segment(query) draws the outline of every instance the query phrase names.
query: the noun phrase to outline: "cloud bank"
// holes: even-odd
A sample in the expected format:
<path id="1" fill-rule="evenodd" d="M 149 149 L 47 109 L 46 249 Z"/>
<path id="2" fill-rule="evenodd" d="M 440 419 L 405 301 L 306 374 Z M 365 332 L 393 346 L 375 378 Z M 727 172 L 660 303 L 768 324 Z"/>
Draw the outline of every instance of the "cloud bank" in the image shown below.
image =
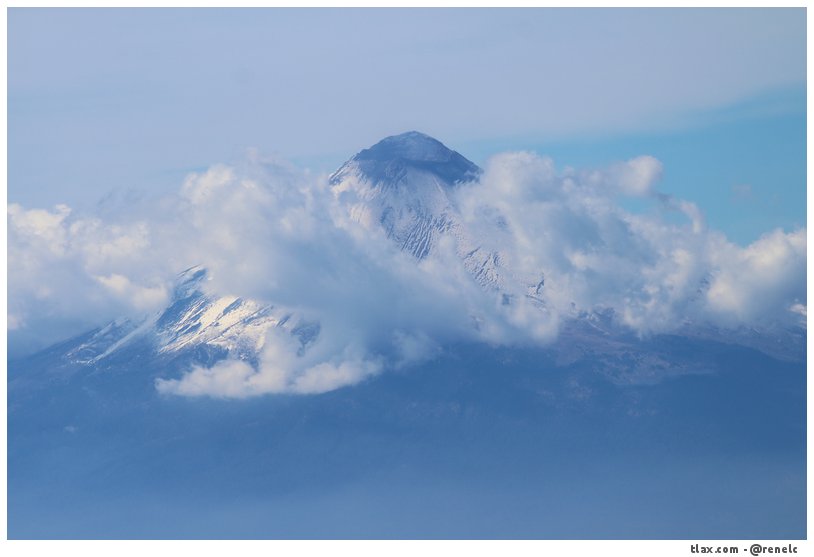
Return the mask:
<path id="1" fill-rule="evenodd" d="M 357 222 L 323 176 L 314 176 L 283 161 L 251 159 L 236 166 L 217 165 L 187 177 L 176 194 L 119 207 L 105 216 L 76 215 L 64 204 L 50 209 L 27 209 L 15 204 L 9 205 L 9 327 L 12 340 L 35 334 L 47 342 L 121 315 L 145 314 L 167 304 L 176 272 L 195 264 L 206 266 L 212 278 L 205 287 L 213 293 L 240 296 L 274 304 L 320 326 L 319 336 L 307 350 L 280 329 L 269 331 L 257 368 L 238 360 L 226 360 L 210 368 L 194 368 L 179 379 L 159 380 L 157 389 L 168 394 L 240 398 L 268 393 L 320 393 L 355 383 L 380 372 L 432 358 L 449 342 L 472 341 L 506 345 L 551 343 L 563 322 L 596 311 L 611 312 L 618 324 L 643 335 L 673 331 L 689 323 L 730 328 L 804 324 L 806 303 L 806 230 L 772 230 L 746 248 L 733 244 L 722 234 L 708 228 L 698 207 L 657 190 L 662 164 L 647 155 L 599 169 L 557 169 L 551 159 L 523 152 L 499 154 L 490 160 L 480 181 L 457 188 L 451 200 L 468 230 L 499 255 L 508 278 L 501 292 L 482 288 L 465 269 L 450 238 L 444 239 L 430 256 L 420 261 L 398 250 L 374 224 Z M 630 213 L 620 203 L 628 196 L 651 200 L 647 212 Z"/>
<path id="2" fill-rule="evenodd" d="M 661 173 L 661 163 L 652 157 L 640 157 L 599 170 L 583 171 L 568 169 L 556 174 L 552 161 L 527 153 L 508 153 L 493 158 L 480 182 L 460 192 L 460 208 L 473 227 L 482 227 L 481 235 L 496 238 L 496 244 L 506 247 L 511 267 L 530 277 L 544 271 L 546 278 L 546 303 L 561 314 L 611 308 L 622 323 L 641 334 L 668 332 L 686 323 L 704 323 L 722 327 L 761 326 L 795 321 L 790 308 L 795 304 L 806 304 L 806 230 L 773 230 L 745 248 L 729 242 L 724 235 L 707 227 L 701 210 L 695 204 L 660 192 L 655 187 Z M 653 199 L 650 211 L 636 215 L 621 208 L 619 202 L 624 195 Z"/>

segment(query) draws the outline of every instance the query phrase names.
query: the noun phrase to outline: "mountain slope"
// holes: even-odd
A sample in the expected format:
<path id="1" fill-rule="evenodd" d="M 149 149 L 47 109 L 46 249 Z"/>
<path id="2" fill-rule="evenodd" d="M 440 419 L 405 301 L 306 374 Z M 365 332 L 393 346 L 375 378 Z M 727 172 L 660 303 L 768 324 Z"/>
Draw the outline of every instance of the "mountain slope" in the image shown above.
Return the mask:
<path id="1" fill-rule="evenodd" d="M 146 379 L 174 375 L 193 366 L 209 366 L 227 358 L 239 359 L 255 365 L 270 329 L 279 328 L 294 336 L 304 348 L 319 334 L 319 324 L 303 321 L 270 305 L 239 297 L 214 295 L 206 292 L 207 270 L 192 266 L 177 277 L 172 298 L 166 308 L 149 315 L 136 318 L 121 318 L 16 362 L 14 366 L 29 369 L 27 376 L 10 376 L 10 387 L 14 388 L 26 384 L 48 382 L 58 376 L 68 377 L 78 372 L 91 373 L 129 368 L 132 361 L 140 361 Z"/>
<path id="2" fill-rule="evenodd" d="M 429 136 L 416 132 L 409 132 L 386 138 L 370 148 L 362 151 L 348 161 L 329 178 L 336 195 L 347 204 L 351 218 L 372 229 L 381 228 L 401 249 L 422 260 L 435 249 L 442 237 L 449 237 L 454 241 L 456 252 L 477 282 L 487 288 L 500 289 L 503 285 L 500 253 L 483 249 L 481 243 L 463 225 L 450 195 L 458 185 L 478 179 L 482 172 L 476 165 Z"/>

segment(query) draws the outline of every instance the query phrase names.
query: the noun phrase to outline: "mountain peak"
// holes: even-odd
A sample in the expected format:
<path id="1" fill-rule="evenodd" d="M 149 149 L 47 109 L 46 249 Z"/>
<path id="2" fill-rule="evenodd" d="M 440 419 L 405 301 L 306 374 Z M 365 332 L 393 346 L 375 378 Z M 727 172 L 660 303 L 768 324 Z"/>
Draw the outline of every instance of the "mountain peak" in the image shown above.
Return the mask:
<path id="1" fill-rule="evenodd" d="M 195 265 L 178 274 L 175 281 L 173 300 L 178 300 L 186 298 L 199 289 L 202 283 L 207 277 L 207 269 L 199 265 Z"/>
<path id="2" fill-rule="evenodd" d="M 359 152 L 332 177 L 332 182 L 338 182 L 343 172 L 349 165 L 356 166 L 363 176 L 374 182 L 390 182 L 399 180 L 407 170 L 416 170 L 433 174 L 448 184 L 452 184 L 474 180 L 481 172 L 479 167 L 455 151 L 451 150 L 439 141 L 426 134 L 416 131 L 410 131 L 402 134 L 387 137 L 370 147 Z"/>
<path id="3" fill-rule="evenodd" d="M 415 162 L 422 162 L 431 161 L 440 162 L 449 161 L 456 153 L 448 148 L 439 141 L 425 134 L 415 131 L 411 131 L 402 134 L 386 137 L 371 147 L 360 152 L 353 159 L 359 161 L 363 160 L 386 161 L 397 159 Z"/>

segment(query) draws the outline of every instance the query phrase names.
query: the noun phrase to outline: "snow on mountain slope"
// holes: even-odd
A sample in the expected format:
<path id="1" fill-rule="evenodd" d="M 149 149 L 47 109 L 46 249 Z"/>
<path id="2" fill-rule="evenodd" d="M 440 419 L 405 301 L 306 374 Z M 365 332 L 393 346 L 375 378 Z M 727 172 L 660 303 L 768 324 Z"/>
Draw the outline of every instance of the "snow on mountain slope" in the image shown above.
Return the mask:
<path id="1" fill-rule="evenodd" d="M 349 213 L 352 219 L 371 229 L 381 227 L 387 236 L 398 244 L 400 248 L 419 259 L 425 258 L 435 249 L 442 237 L 454 239 L 456 251 L 467 269 L 481 285 L 498 290 L 502 288 L 505 270 L 501 269 L 501 253 L 484 249 L 481 242 L 465 228 L 450 195 L 457 186 L 477 179 L 482 171 L 476 165 L 427 135 L 413 131 L 387 138 L 355 155 L 330 177 L 330 183 L 339 199 L 347 204 Z"/>
<path id="2" fill-rule="evenodd" d="M 84 365 L 103 365 L 106 360 L 136 345 L 148 344 L 154 358 L 171 357 L 202 347 L 213 349 L 219 354 L 253 362 L 263 347 L 268 332 L 271 328 L 280 327 L 297 336 L 304 346 L 319 332 L 315 324 L 297 324 L 290 314 L 279 311 L 273 306 L 234 296 L 219 296 L 205 293 L 204 283 L 207 279 L 207 271 L 200 267 L 192 267 L 179 275 L 175 285 L 173 298 L 166 308 L 149 316 L 138 319 L 121 318 L 82 336 L 62 354 L 64 363 Z"/>
<path id="3" fill-rule="evenodd" d="M 158 353 L 169 353 L 202 343 L 221 347 L 230 352 L 246 357 L 250 356 L 262 349 L 267 329 L 285 324 L 286 317 L 275 315 L 274 307 L 234 296 L 207 296 L 200 288 L 207 275 L 204 269 L 194 267 L 181 274 L 181 285 L 176 291 L 182 290 L 185 295 L 177 297 L 173 304 L 155 321 L 154 328 L 158 338 Z"/>

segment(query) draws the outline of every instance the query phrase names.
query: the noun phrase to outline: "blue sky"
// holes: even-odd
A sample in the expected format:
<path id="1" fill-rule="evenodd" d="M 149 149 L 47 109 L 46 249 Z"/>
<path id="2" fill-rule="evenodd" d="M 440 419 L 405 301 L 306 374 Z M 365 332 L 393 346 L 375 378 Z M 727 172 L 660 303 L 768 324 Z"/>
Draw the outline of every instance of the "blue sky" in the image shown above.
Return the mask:
<path id="1" fill-rule="evenodd" d="M 250 147 L 262 154 L 278 154 L 317 171 L 330 171 L 356 151 L 387 135 L 415 128 L 435 136 L 478 163 L 505 149 L 525 149 L 552 156 L 558 166 L 594 167 L 648 153 L 665 164 L 661 190 L 694 201 L 702 208 L 710 225 L 744 245 L 772 228 L 805 226 L 805 13 L 804 9 L 654 10 L 98 10 L 10 9 L 8 22 L 9 200 L 30 207 L 49 207 L 61 202 L 86 211 L 110 191 L 174 192 L 188 172 L 241 159 Z"/>
<path id="2" fill-rule="evenodd" d="M 659 186 L 661 190 L 695 201 L 701 206 L 710 225 L 725 232 L 730 239 L 741 244 L 750 243 L 767 231 L 777 227 L 792 228 L 806 226 L 806 117 L 805 88 L 792 88 L 703 114 L 685 128 L 594 137 L 590 136 L 559 140 L 539 141 L 529 138 L 465 143 L 462 149 L 479 161 L 498 150 L 527 149 L 551 156 L 558 166 L 588 167 L 604 165 L 639 154 L 653 155 L 664 164 L 664 175 Z M 630 202 L 628 209 L 641 211 L 653 208 L 650 203 Z"/>

